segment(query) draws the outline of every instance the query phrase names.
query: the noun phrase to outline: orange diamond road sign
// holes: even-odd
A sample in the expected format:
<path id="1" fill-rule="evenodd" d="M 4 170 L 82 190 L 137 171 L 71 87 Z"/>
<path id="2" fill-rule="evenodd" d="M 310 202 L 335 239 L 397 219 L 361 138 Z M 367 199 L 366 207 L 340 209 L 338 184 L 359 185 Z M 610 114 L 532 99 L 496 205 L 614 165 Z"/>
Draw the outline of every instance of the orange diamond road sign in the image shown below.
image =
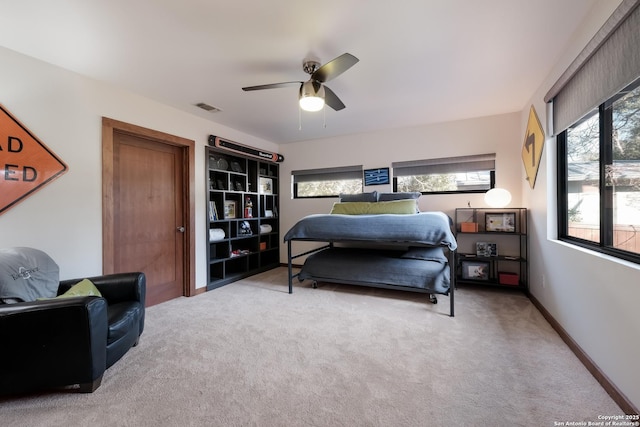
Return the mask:
<path id="1" fill-rule="evenodd" d="M 44 144 L 16 119 L 0 104 L 0 215 L 4 212 L 66 172 L 67 166 Z"/>
<path id="2" fill-rule="evenodd" d="M 530 109 L 527 127 L 523 144 L 521 156 L 527 177 L 526 178 L 529 182 L 531 189 L 534 188 L 543 150 L 545 139 L 544 133 L 538 117 L 533 105 L 532 105 Z"/>

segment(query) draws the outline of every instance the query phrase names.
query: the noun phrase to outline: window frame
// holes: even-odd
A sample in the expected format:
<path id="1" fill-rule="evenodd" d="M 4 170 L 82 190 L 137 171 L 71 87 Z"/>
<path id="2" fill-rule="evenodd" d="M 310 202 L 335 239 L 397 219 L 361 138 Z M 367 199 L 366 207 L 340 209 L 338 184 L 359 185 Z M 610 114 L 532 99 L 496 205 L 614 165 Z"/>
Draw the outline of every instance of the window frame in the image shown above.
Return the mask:
<path id="1" fill-rule="evenodd" d="M 357 174 L 360 181 L 360 192 L 364 192 L 364 180 L 363 165 L 355 165 L 351 166 L 302 170 L 291 171 L 292 197 L 294 199 L 318 199 L 335 198 L 340 196 L 339 194 L 308 196 L 300 196 L 298 193 L 298 186 L 299 182 L 296 177 L 313 175 L 320 178 L 323 176 L 334 178 L 325 180 L 321 179 L 315 180 L 312 182 L 329 181 L 340 181 L 335 179 L 335 174 L 353 175 L 353 178 L 343 178 L 346 179 L 351 179 L 355 180 Z"/>
<path id="2" fill-rule="evenodd" d="M 482 171 L 489 171 L 489 188 L 483 189 L 454 190 L 448 191 L 419 191 L 423 195 L 462 194 L 474 194 L 485 193 L 491 189 L 495 188 L 496 176 L 495 153 L 489 153 L 490 154 L 462 156 L 401 162 L 395 162 L 391 164 L 394 170 L 392 185 L 393 192 L 398 192 L 398 176 L 409 176 L 413 177 L 424 176 L 445 175 L 459 173 L 470 173 Z M 425 173 L 406 173 L 407 170 L 414 172 L 427 172 Z M 468 165 L 469 169 L 464 168 L 464 164 Z M 398 172 L 403 170 L 404 168 L 405 172 Z M 417 192 L 418 190 L 408 190 Z"/>
<path id="3" fill-rule="evenodd" d="M 557 215 L 558 221 L 557 226 L 558 240 L 631 262 L 640 264 L 640 254 L 613 247 L 614 241 L 614 224 L 613 209 L 606 206 L 613 206 L 614 190 L 605 185 L 605 173 L 607 166 L 613 164 L 613 104 L 627 92 L 640 88 L 640 77 L 638 79 L 598 106 L 599 136 L 599 177 L 598 181 L 599 197 L 599 243 L 569 235 L 569 226 L 568 203 L 569 194 L 568 181 L 568 170 L 567 133 L 568 129 L 577 125 L 592 114 L 592 110 L 573 125 L 559 133 L 556 138 L 557 144 Z"/>

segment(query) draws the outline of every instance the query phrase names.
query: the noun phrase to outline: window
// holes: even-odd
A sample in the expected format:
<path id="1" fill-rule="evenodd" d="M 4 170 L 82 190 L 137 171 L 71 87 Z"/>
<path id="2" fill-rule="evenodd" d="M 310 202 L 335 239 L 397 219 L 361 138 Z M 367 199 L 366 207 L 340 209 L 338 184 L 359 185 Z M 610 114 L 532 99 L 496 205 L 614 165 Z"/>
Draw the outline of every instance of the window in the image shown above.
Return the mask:
<path id="1" fill-rule="evenodd" d="M 293 193 L 293 198 L 306 198 L 337 197 L 341 194 L 355 194 L 363 191 L 363 170 L 362 165 L 356 166 L 292 171 Z"/>
<path id="2" fill-rule="evenodd" d="M 553 104 L 553 126 L 557 135 L 558 173 L 558 236 L 562 240 L 640 264 L 640 139 L 640 57 L 637 47 L 640 43 L 640 0 L 624 0 L 545 96 L 545 101 Z"/>
<path id="3" fill-rule="evenodd" d="M 640 262 L 640 78 L 635 83 L 626 88 L 591 112 L 584 118 L 558 136 L 559 185 L 559 238 L 636 262 Z"/>
<path id="4" fill-rule="evenodd" d="M 394 192 L 420 192 L 424 194 L 484 193 L 495 186 L 495 154 L 479 155 L 465 156 L 402 162 L 394 162 L 392 166 L 394 170 Z"/>

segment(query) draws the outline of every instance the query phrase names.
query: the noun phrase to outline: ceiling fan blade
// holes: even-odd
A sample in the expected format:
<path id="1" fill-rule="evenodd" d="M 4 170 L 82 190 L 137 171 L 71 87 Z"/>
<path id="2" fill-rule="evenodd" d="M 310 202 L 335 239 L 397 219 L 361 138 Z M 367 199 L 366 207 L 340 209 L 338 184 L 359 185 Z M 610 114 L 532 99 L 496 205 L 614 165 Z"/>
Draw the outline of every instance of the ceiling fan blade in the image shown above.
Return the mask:
<path id="1" fill-rule="evenodd" d="M 298 81 L 294 81 L 290 82 L 286 82 L 270 84 L 260 85 L 247 87 L 243 87 L 242 90 L 245 91 L 251 91 L 267 89 L 280 88 L 289 86 L 294 85 L 300 85 L 304 82 Z"/>
<path id="2" fill-rule="evenodd" d="M 323 65 L 314 72 L 311 76 L 312 79 L 317 81 L 324 82 L 331 80 L 349 69 L 360 60 L 347 52 Z"/>
<path id="3" fill-rule="evenodd" d="M 325 93 L 325 104 L 329 106 L 336 111 L 344 109 L 345 107 L 344 103 L 342 102 L 334 92 L 325 85 L 324 87 Z"/>

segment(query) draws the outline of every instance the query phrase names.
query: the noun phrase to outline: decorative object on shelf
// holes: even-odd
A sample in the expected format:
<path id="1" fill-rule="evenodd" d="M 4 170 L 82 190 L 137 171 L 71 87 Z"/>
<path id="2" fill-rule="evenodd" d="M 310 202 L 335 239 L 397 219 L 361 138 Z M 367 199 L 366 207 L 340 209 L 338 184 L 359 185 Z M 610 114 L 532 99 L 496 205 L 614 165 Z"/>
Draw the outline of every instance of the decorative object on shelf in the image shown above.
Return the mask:
<path id="1" fill-rule="evenodd" d="M 228 168 L 228 163 L 225 158 L 221 158 L 217 160 L 217 169 L 223 170 L 227 170 Z"/>
<path id="2" fill-rule="evenodd" d="M 495 232 L 515 232 L 515 224 L 516 214 L 512 212 L 504 212 L 502 213 L 485 213 L 485 227 L 486 231 Z"/>
<path id="3" fill-rule="evenodd" d="M 231 200 L 225 200 L 224 203 L 224 218 L 227 219 L 231 219 L 236 218 L 236 202 Z"/>
<path id="4" fill-rule="evenodd" d="M 474 222 L 465 222 L 461 223 L 461 232 L 478 232 L 478 223 Z"/>
<path id="5" fill-rule="evenodd" d="M 245 204 L 244 214 L 244 218 L 251 218 L 253 217 L 252 213 L 252 209 L 253 205 L 252 201 L 250 197 L 246 197 Z"/>
<path id="6" fill-rule="evenodd" d="M 225 234 L 224 230 L 219 228 L 214 228 L 209 230 L 209 239 L 212 243 L 212 241 L 217 241 L 222 240 L 226 237 Z"/>
<path id="7" fill-rule="evenodd" d="M 244 190 L 243 186 L 241 182 L 237 181 L 236 183 L 235 181 L 235 190 L 240 192 L 244 191 Z"/>
<path id="8" fill-rule="evenodd" d="M 242 221 L 240 224 L 239 234 L 244 235 L 251 235 L 253 234 L 252 230 L 248 221 Z"/>
<path id="9" fill-rule="evenodd" d="M 531 189 L 534 188 L 543 149 L 544 145 L 544 133 L 533 104 L 530 109 L 527 127 L 522 150 L 522 158 L 525 170 Z"/>
<path id="10" fill-rule="evenodd" d="M 272 218 L 274 215 L 272 210 L 265 210 L 265 217 L 268 218 Z"/>
<path id="11" fill-rule="evenodd" d="M 272 232 L 272 228 L 270 224 L 261 224 L 260 227 L 260 234 L 264 234 Z"/>
<path id="12" fill-rule="evenodd" d="M 480 257 L 494 257 L 498 255 L 497 247 L 497 243 L 487 242 L 476 242 L 476 255 Z"/>
<path id="13" fill-rule="evenodd" d="M 209 220 L 211 221 L 215 221 L 219 219 L 215 203 L 214 201 L 209 201 Z"/>
<path id="14" fill-rule="evenodd" d="M 209 183 L 209 190 L 215 190 L 217 189 L 215 180 L 210 180 Z"/>
<path id="15" fill-rule="evenodd" d="M 490 265 L 489 262 L 477 261 L 466 261 L 462 260 L 461 263 L 461 276 L 463 279 L 476 280 L 489 281 L 489 269 Z"/>
<path id="16" fill-rule="evenodd" d="M 273 183 L 271 178 L 268 178 L 260 177 L 259 182 L 260 193 L 262 194 L 269 195 L 273 194 Z"/>
<path id="17" fill-rule="evenodd" d="M 284 157 L 280 154 L 268 152 L 234 142 L 212 135 L 210 135 L 208 139 L 209 145 L 217 147 L 225 150 L 239 153 L 267 161 L 278 162 L 284 161 Z"/>
<path id="18" fill-rule="evenodd" d="M 243 173 L 243 170 L 239 163 L 236 161 L 232 161 L 231 164 L 231 170 L 238 173 Z"/>
<path id="19" fill-rule="evenodd" d="M 500 188 L 493 188 L 485 193 L 484 199 L 487 204 L 491 207 L 496 208 L 504 208 L 510 203 L 512 198 L 511 194 L 508 190 Z"/>
<path id="20" fill-rule="evenodd" d="M 223 181 L 220 179 L 218 179 L 217 182 L 217 186 L 219 190 L 225 190 L 225 187 Z"/>
<path id="21" fill-rule="evenodd" d="M 259 250 L 261 251 L 265 251 L 267 248 L 267 243 L 265 242 L 260 242 L 259 246 Z"/>
<path id="22" fill-rule="evenodd" d="M 519 277 L 517 273 L 507 272 L 498 272 L 499 282 L 500 284 L 505 285 L 518 286 L 519 284 Z"/>
<path id="23" fill-rule="evenodd" d="M 377 169 L 368 169 L 364 170 L 365 186 L 374 185 L 384 185 L 390 183 L 390 177 L 389 168 L 379 168 Z"/>

